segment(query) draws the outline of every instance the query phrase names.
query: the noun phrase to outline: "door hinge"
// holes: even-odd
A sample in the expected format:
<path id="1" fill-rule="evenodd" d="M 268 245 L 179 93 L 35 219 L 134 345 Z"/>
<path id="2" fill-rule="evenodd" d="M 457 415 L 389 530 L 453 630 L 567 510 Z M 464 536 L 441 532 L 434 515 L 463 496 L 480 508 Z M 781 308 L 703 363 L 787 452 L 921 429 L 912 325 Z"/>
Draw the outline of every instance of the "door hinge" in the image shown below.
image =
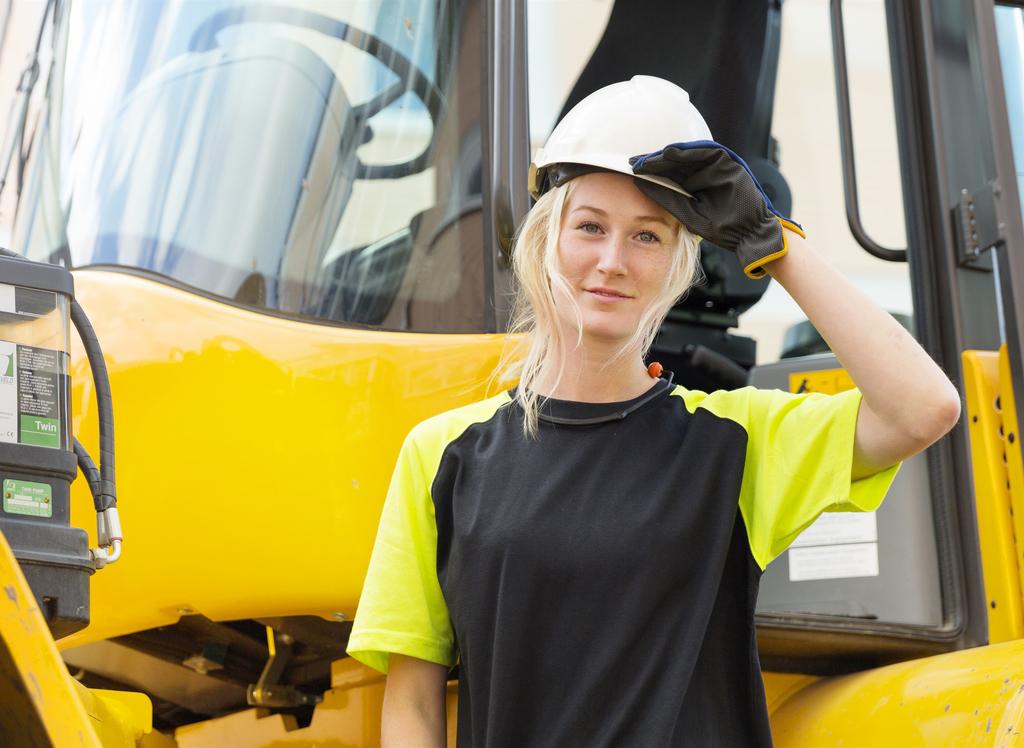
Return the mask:
<path id="1" fill-rule="evenodd" d="M 1005 241 L 1005 224 L 999 220 L 998 200 L 1000 196 L 1000 188 L 997 181 L 993 181 L 972 192 L 966 188 L 961 189 L 957 207 L 953 209 L 955 234 L 958 247 L 958 261 L 960 265 L 973 267 L 986 270 L 988 263 L 982 263 L 983 254 L 989 249 Z"/>

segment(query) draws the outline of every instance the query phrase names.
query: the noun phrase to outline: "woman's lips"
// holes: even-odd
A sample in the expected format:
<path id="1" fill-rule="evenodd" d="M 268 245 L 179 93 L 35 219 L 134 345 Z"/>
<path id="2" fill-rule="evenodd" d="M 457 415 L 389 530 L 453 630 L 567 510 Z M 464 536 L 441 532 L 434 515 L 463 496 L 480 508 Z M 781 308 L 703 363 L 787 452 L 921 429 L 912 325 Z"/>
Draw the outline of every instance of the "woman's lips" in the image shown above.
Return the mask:
<path id="1" fill-rule="evenodd" d="M 585 289 L 587 293 L 603 301 L 612 302 L 629 300 L 631 297 L 615 290 L 601 287 L 595 288 Z"/>

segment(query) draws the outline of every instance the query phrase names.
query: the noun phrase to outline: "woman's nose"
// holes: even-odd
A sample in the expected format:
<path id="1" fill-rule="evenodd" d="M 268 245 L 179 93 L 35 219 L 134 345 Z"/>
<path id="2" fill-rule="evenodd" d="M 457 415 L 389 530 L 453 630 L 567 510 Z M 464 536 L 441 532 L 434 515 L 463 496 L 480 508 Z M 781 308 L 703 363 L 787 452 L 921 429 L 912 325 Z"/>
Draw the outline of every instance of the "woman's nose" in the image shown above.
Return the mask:
<path id="1" fill-rule="evenodd" d="M 601 272 L 609 274 L 615 274 L 622 275 L 625 271 L 625 254 L 624 239 L 614 236 L 609 236 L 607 240 L 602 244 L 598 261 L 597 269 Z"/>

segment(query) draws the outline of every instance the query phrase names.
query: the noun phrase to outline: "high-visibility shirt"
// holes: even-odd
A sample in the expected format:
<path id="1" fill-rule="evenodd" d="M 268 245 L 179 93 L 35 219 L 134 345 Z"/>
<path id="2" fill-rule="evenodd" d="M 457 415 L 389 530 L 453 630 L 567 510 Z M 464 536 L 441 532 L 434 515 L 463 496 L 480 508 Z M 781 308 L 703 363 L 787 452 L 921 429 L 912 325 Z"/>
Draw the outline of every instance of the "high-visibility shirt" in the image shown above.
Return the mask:
<path id="1" fill-rule="evenodd" d="M 761 572 L 823 511 L 867 511 L 879 506 L 900 465 L 852 482 L 851 473 L 860 392 L 794 394 L 751 387 L 707 393 L 659 382 L 657 390 L 620 404 L 546 400 L 537 439 L 524 436 L 521 409 L 510 392 L 438 415 L 416 426 L 404 442 L 390 486 L 348 647 L 349 655 L 385 673 L 391 652 L 459 668 L 458 745 L 463 748 L 647 746 L 771 746 L 771 739 L 755 636 L 755 605 Z"/>

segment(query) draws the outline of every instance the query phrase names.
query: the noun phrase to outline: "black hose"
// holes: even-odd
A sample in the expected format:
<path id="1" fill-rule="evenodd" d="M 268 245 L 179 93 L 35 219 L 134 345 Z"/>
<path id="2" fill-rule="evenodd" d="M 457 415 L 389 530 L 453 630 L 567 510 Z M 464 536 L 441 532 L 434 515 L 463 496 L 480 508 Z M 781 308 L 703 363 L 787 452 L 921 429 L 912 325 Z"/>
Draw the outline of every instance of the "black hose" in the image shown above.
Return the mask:
<path id="1" fill-rule="evenodd" d="M 83 445 L 79 441 L 77 438 L 73 438 L 73 449 L 78 461 L 78 466 L 85 477 L 89 486 L 90 492 L 93 497 L 94 504 L 98 504 L 98 497 L 100 493 L 101 483 L 100 473 L 94 462 Z"/>
<path id="2" fill-rule="evenodd" d="M 116 506 L 113 407 L 107 368 L 97 336 L 86 314 L 77 301 L 71 300 L 71 319 L 77 330 L 91 366 L 96 394 L 99 429 L 100 457 L 99 464 L 100 481 L 98 493 L 94 493 L 94 501 L 97 513 Z"/>

